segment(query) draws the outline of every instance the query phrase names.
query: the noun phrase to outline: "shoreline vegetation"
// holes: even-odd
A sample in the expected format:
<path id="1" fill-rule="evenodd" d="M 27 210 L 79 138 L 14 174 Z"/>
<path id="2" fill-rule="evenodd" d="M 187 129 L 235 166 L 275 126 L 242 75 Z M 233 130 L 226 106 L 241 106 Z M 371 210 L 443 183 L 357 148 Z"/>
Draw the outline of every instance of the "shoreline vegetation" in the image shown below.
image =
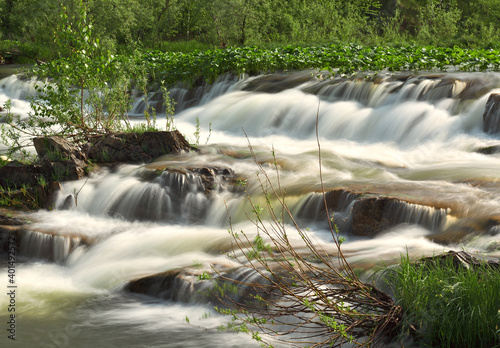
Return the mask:
<path id="1" fill-rule="evenodd" d="M 2 141 L 11 145 L 8 154 L 10 158 L 27 159 L 27 153 L 23 151 L 26 137 L 39 139 L 45 146 L 54 134 L 73 139 L 76 148 L 91 143 L 94 138 L 113 136 L 123 131 L 135 132 L 126 119 L 132 90 L 143 92 L 146 104 L 149 90 L 161 88 L 167 109 L 167 120 L 174 115 L 167 88 L 179 83 L 189 86 L 213 82 L 224 73 L 254 75 L 280 71 L 312 69 L 313 77 L 330 77 L 375 76 L 376 72 L 471 71 L 500 71 L 499 30 L 495 26 L 500 18 L 500 6 L 492 1 L 427 0 L 421 5 L 413 1 L 389 1 L 355 0 L 346 5 L 341 1 L 290 2 L 290 7 L 280 6 L 279 1 L 166 1 L 151 1 L 157 7 L 137 11 L 150 19 L 141 21 L 131 17 L 140 4 L 136 1 L 117 2 L 68 0 L 61 9 L 57 1 L 1 1 L 0 54 L 4 63 L 35 63 L 28 74 L 52 82 L 36 87 L 39 94 L 31 100 L 32 113 L 27 120 L 19 120 L 7 110 L 6 125 L 2 126 Z M 269 298 L 281 293 L 300 309 L 293 314 L 307 324 L 312 316 L 319 333 L 326 335 L 323 345 L 340 346 L 348 341 L 368 346 L 378 342 L 387 333 L 403 341 L 409 337 L 420 343 L 448 347 L 468 346 L 472 343 L 488 347 L 500 344 L 500 302 L 496 294 L 500 293 L 500 270 L 486 263 L 464 271 L 444 262 L 429 268 L 403 258 L 394 278 L 390 280 L 394 299 L 358 279 L 343 256 L 339 256 L 340 269 L 328 262 L 326 256 L 312 245 L 304 231 L 299 229 L 308 247 L 321 266 L 308 262 L 288 244 L 280 211 L 292 220 L 280 188 L 269 186 L 266 177 L 261 187 L 271 187 L 272 192 L 263 189 L 263 196 L 275 195 L 282 206 L 274 208 L 269 203 L 266 208 L 274 215 L 277 234 L 270 234 L 261 219 L 262 207 L 252 204 L 254 216 L 249 217 L 261 232 L 271 238 L 273 245 L 231 232 L 245 259 L 241 262 L 256 271 L 271 285 L 247 284 L 254 287 L 258 310 L 253 312 L 241 304 L 235 304 L 239 312 L 220 310 L 235 317 L 234 330 L 252 331 L 246 324 L 279 334 L 268 320 L 287 312 L 288 307 L 277 309 Z M 76 178 L 84 177 L 83 156 L 51 147 L 43 157 L 50 164 L 49 175 L 74 167 Z M 33 195 L 30 190 L 49 185 L 48 179 L 39 173 L 34 163 L 31 189 L 21 183 L 14 188 L 21 193 L 9 199 L 9 184 L 3 184 L 0 205 L 28 207 L 14 200 Z M 39 6 L 43 15 L 47 9 L 58 14 L 54 21 L 58 30 L 49 38 L 46 19 L 36 16 L 33 6 Z M 146 111 L 142 131 L 158 132 L 155 110 Z M 288 275 L 273 272 L 268 266 L 268 259 L 285 266 Z M 115 12 L 102 10 L 108 3 L 126 9 L 120 18 L 113 17 Z M 186 52 L 173 51 L 169 40 L 185 42 Z M 340 255 L 342 239 L 332 223 L 331 232 Z M 19 16 L 27 16 L 28 10 L 36 17 L 22 25 Z M 270 38 L 263 49 L 256 45 L 264 37 Z M 165 130 L 175 132 L 173 117 Z M 100 162 L 106 162 L 109 152 L 102 152 Z M 70 177 L 55 175 L 55 181 L 64 181 Z M 9 159 L 1 159 L 2 168 L 9 166 Z M 262 340 L 257 329 L 252 336 L 258 341 Z M 274 42 L 295 42 L 299 44 L 276 45 Z M 225 21 L 237 14 L 238 21 Z M 307 43 L 309 37 L 319 45 Z M 431 312 L 435 322 L 428 321 Z M 270 297 L 259 297 L 262 292 Z"/>

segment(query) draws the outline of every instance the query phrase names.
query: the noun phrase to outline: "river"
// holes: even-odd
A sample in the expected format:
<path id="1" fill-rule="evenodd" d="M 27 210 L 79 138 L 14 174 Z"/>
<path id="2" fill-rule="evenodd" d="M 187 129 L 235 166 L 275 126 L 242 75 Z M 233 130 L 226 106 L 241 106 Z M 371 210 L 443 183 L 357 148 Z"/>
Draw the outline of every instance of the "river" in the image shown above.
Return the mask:
<path id="1" fill-rule="evenodd" d="M 318 207 L 321 197 L 318 139 L 321 147 L 322 177 L 327 190 L 342 190 L 343 200 L 335 211 L 335 220 L 345 241 L 342 247 L 353 266 L 368 270 L 382 264 L 396 262 L 402 253 L 416 256 L 431 255 L 450 250 L 465 250 L 494 258 L 500 257 L 499 235 L 500 207 L 500 153 L 493 147 L 500 144 L 500 136 L 483 132 L 483 115 L 489 94 L 500 91 L 500 75 L 487 73 L 380 76 L 373 79 L 339 80 L 319 80 L 311 77 L 311 71 L 238 79 L 223 77 L 212 87 L 189 91 L 178 88 L 170 92 L 178 102 L 175 125 L 192 143 L 199 142 L 199 152 L 165 156 L 150 164 L 121 166 L 114 170 L 97 172 L 87 181 L 65 182 L 53 210 L 26 214 L 35 232 L 22 246 L 16 269 L 16 347 L 258 347 L 249 335 L 217 331 L 217 327 L 229 321 L 205 303 L 191 301 L 175 302 L 131 293 L 123 290 L 128 281 L 168 270 L 230 262 L 224 253 L 231 249 L 228 215 L 236 229 L 255 234 L 255 228 L 248 218 L 252 210 L 243 189 L 232 190 L 221 177 L 208 197 L 195 177 L 167 174 L 148 180 L 143 174 L 160 168 L 215 167 L 234 171 L 246 184 L 245 189 L 255 202 L 264 201 L 255 174 L 258 169 L 250 155 L 249 144 L 274 183 L 278 183 L 273 162 L 279 167 L 279 185 L 286 189 L 288 205 L 311 237 L 326 248 L 332 246 L 332 237 Z M 353 204 L 367 197 L 386 197 L 403 202 L 403 207 L 388 205 L 382 213 L 386 223 L 376 235 L 356 234 Z M 14 113 L 24 116 L 30 111 L 26 97 L 33 94 L 32 84 L 13 75 L 0 81 L 0 104 L 11 98 Z M 79 190 L 77 205 L 68 210 L 63 209 L 65 198 Z M 8 321 L 8 296 L 0 296 L 2 323 Z M 136 101 L 130 117 L 137 122 L 143 113 L 141 100 Z M 0 278 L 1 290 L 7 290 L 7 270 L 4 266 Z M 158 123 L 165 122 L 160 112 Z M 2 346 L 8 339 L 0 336 Z"/>

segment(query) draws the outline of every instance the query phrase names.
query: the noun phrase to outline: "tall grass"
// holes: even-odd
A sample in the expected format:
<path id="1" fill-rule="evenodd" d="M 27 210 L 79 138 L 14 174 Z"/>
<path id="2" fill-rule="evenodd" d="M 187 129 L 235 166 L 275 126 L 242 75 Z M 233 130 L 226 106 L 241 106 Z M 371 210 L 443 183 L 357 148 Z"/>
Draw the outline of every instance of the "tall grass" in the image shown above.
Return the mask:
<path id="1" fill-rule="evenodd" d="M 401 259 L 401 263 L 391 280 L 396 301 L 402 307 L 405 314 L 402 325 L 402 331 L 416 336 L 417 341 L 433 346 L 444 347 L 500 347 L 500 270 L 485 263 L 478 266 L 468 268 L 454 264 L 452 257 L 445 257 L 441 262 L 422 260 L 412 263 L 407 255 Z"/>

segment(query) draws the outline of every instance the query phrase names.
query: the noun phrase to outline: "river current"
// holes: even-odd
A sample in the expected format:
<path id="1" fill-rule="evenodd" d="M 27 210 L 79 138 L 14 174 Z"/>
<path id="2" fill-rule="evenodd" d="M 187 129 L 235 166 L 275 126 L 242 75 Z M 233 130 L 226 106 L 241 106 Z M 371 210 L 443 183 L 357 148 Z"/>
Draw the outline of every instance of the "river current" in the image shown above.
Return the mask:
<path id="1" fill-rule="evenodd" d="M 259 347 L 248 335 L 218 331 L 217 327 L 230 321 L 206 304 L 193 301 L 173 302 L 128 292 L 123 289 L 131 280 L 165 271 L 215 263 L 231 263 L 225 253 L 232 248 L 232 238 L 228 232 L 230 216 L 234 228 L 253 235 L 256 227 L 247 219 L 252 209 L 243 190 L 232 190 L 221 179 L 207 197 L 196 177 L 167 175 L 146 181 L 144 173 L 159 168 L 214 167 L 230 169 L 246 182 L 245 189 L 255 202 L 264 201 L 255 174 L 259 170 L 250 154 L 250 146 L 274 183 L 278 184 L 274 161 L 279 169 L 279 185 L 286 190 L 288 204 L 300 223 L 317 243 L 327 248 L 332 247 L 332 238 L 319 207 L 321 186 L 318 147 L 320 143 L 322 177 L 326 190 L 343 190 L 344 201 L 333 214 L 346 242 L 342 245 L 350 263 L 367 271 L 378 265 L 396 263 L 401 255 L 428 256 L 450 250 L 465 250 L 493 258 L 500 258 L 499 227 L 491 222 L 500 221 L 500 152 L 496 152 L 500 136 L 483 131 L 483 116 L 489 95 L 500 92 L 500 75 L 487 73 L 384 76 L 368 79 L 335 80 L 319 79 L 309 71 L 237 79 L 224 76 L 212 86 L 189 91 L 177 87 L 170 92 L 178 103 L 175 124 L 190 142 L 199 144 L 200 151 L 163 157 L 150 164 L 124 165 L 92 174 L 88 180 L 64 183 L 53 210 L 26 214 L 34 231 L 22 248 L 17 267 L 16 347 Z M 353 232 L 352 206 L 364 193 L 404 201 L 404 205 L 388 206 L 382 216 L 393 222 L 374 235 L 361 235 Z M 29 112 L 28 96 L 33 94 L 33 83 L 12 75 L 0 81 L 0 104 L 12 99 L 12 112 L 23 117 Z M 130 115 L 133 121 L 139 123 L 145 104 L 138 98 Z M 8 296 L 0 296 L 2 327 L 6 327 Z M 77 206 L 63 210 L 65 198 L 79 190 Z M 7 290 L 7 271 L 5 266 L 0 275 L 1 290 Z M 3 328 L 0 346 L 7 342 L 7 331 Z M 49 259 L 45 250 L 48 239 L 52 240 Z M 165 123 L 165 115 L 159 112 L 158 125 Z"/>

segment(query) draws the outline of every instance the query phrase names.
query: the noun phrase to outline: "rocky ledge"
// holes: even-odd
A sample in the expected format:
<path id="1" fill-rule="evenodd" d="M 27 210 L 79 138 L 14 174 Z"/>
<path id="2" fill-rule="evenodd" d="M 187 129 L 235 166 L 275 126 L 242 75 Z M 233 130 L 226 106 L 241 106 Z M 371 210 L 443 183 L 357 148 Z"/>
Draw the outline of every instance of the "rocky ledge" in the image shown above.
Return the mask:
<path id="1" fill-rule="evenodd" d="M 9 202 L 12 207 L 30 210 L 41 208 L 51 208 L 53 203 L 51 198 L 60 188 L 59 182 L 70 180 L 77 180 L 82 178 L 92 170 L 97 164 L 124 163 L 147 163 L 164 154 L 179 153 L 193 150 L 193 148 L 178 131 L 170 132 L 118 133 L 92 138 L 89 142 L 81 146 L 59 136 L 34 138 L 33 143 L 39 159 L 34 164 L 24 164 L 18 161 L 13 161 L 0 168 L 0 199 Z"/>

